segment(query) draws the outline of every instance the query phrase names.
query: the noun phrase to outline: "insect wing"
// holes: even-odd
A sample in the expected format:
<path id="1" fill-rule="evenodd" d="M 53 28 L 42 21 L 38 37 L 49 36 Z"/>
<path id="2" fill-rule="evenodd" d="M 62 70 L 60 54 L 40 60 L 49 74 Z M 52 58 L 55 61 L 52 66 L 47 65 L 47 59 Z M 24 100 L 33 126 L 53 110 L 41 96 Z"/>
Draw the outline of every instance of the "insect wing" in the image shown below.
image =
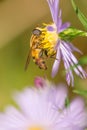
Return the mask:
<path id="1" fill-rule="evenodd" d="M 30 62 L 31 56 L 31 50 L 33 49 L 30 48 L 27 58 L 25 66 L 25 69 L 26 71 Z"/>

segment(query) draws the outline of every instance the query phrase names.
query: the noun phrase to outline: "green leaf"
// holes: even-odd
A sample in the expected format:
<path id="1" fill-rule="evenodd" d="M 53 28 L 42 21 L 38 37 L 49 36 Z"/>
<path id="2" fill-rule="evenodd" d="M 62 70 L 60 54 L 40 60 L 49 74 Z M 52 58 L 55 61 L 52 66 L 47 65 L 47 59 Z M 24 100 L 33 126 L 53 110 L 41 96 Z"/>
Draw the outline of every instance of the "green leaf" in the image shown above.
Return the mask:
<path id="1" fill-rule="evenodd" d="M 61 32 L 59 34 L 60 39 L 64 40 L 65 41 L 70 41 L 77 37 L 78 36 L 86 36 L 87 38 L 87 32 L 83 31 L 80 30 L 72 27 L 70 27 Z"/>
<path id="2" fill-rule="evenodd" d="M 81 23 L 82 23 L 85 28 L 86 30 L 87 28 L 87 19 L 84 15 L 76 5 L 74 1 L 75 0 L 71 0 L 72 5 Z"/>
<path id="3" fill-rule="evenodd" d="M 87 97 L 87 90 L 80 90 L 74 89 L 73 92 L 80 95 Z"/>

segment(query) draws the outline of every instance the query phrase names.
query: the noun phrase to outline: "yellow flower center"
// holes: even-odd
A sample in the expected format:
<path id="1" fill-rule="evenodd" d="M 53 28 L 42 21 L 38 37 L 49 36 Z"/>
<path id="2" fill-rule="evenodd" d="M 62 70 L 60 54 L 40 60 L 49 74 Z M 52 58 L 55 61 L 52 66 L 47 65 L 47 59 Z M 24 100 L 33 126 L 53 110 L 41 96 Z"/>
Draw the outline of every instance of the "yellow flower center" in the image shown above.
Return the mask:
<path id="1" fill-rule="evenodd" d="M 43 34 L 44 36 L 44 40 L 41 42 L 46 43 L 44 47 L 45 48 L 50 47 L 54 47 L 58 39 L 58 36 L 56 32 L 55 31 L 51 32 L 52 31 L 47 31 L 42 33 L 45 33 Z"/>
<path id="2" fill-rule="evenodd" d="M 39 28 L 41 31 L 42 32 L 41 37 L 42 41 L 41 42 L 41 47 L 46 50 L 47 50 L 49 56 L 51 56 L 55 54 L 56 53 L 55 48 L 56 44 L 58 40 L 58 35 L 54 26 L 55 25 L 50 25 L 53 29 L 52 31 L 48 30 L 47 28 L 49 25 L 48 25 L 44 28 Z"/>
<path id="3" fill-rule="evenodd" d="M 40 127 L 32 127 L 27 130 L 44 130 Z"/>

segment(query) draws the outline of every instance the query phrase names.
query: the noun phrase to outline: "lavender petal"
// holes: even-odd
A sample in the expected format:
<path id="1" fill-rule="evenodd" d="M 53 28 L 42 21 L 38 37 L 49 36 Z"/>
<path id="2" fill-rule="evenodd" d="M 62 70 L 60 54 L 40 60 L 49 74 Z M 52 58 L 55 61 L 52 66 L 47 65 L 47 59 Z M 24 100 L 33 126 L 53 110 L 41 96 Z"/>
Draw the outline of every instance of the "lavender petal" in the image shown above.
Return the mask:
<path id="1" fill-rule="evenodd" d="M 62 43 L 60 47 L 61 49 L 62 56 L 64 63 L 64 64 L 66 71 L 66 80 L 69 86 L 71 82 L 73 87 L 74 84 L 74 80 L 73 75 L 71 70 L 67 70 L 71 67 L 70 66 L 68 59 L 67 59 L 65 51 L 62 45 Z"/>
<path id="2" fill-rule="evenodd" d="M 59 0 L 47 0 L 51 13 L 53 21 L 56 25 L 57 27 L 58 20 L 58 16 L 59 8 L 58 4 L 59 6 Z"/>
<path id="3" fill-rule="evenodd" d="M 61 32 L 65 30 L 66 28 L 70 27 L 70 23 L 69 22 L 65 22 L 67 23 L 64 23 L 61 27 L 59 32 Z"/>
<path id="4" fill-rule="evenodd" d="M 72 54 L 72 52 L 70 51 L 70 49 L 68 50 L 69 47 L 69 44 L 66 43 L 65 42 L 62 42 L 62 45 L 65 45 L 66 44 L 66 47 L 65 46 L 62 46 L 64 49 L 66 53 L 65 53 L 66 57 L 69 61 L 71 65 L 71 66 L 74 66 L 77 65 L 77 67 L 74 67 L 74 70 L 77 75 L 80 76 L 83 79 L 83 78 L 86 78 L 87 76 L 86 72 L 82 68 L 80 65 L 77 65 L 78 64 L 78 60 L 75 58 L 75 56 Z M 67 47 L 67 48 L 66 48 Z M 73 48 L 72 49 L 73 49 Z"/>
<path id="5" fill-rule="evenodd" d="M 57 17 L 57 31 L 59 34 L 60 30 L 60 29 L 62 25 L 62 18 L 61 17 L 62 11 L 60 9 L 59 14 Z"/>
<path id="6" fill-rule="evenodd" d="M 71 43 L 67 42 L 67 45 L 66 42 L 63 42 L 63 43 L 66 47 L 67 48 L 71 50 L 69 51 L 73 51 L 71 52 L 75 51 L 81 54 L 84 54 L 81 52 L 82 51 L 77 48 Z"/>
<path id="7" fill-rule="evenodd" d="M 61 55 L 59 45 L 58 47 L 56 57 L 56 58 L 53 65 L 52 70 L 52 77 L 53 77 L 57 74 L 60 63 L 61 59 Z"/>

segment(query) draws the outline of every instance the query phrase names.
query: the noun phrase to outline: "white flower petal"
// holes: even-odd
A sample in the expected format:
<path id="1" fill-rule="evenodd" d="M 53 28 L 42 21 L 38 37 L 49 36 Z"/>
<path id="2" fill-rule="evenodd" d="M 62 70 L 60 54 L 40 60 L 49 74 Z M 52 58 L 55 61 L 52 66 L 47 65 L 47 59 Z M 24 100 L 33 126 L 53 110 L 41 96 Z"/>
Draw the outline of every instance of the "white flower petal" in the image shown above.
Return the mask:
<path id="1" fill-rule="evenodd" d="M 86 125 L 85 118 L 87 121 L 86 111 L 85 113 L 84 106 L 84 102 L 80 99 L 75 99 L 67 108 L 64 106 L 65 102 L 65 99 L 67 95 L 67 91 L 62 84 L 58 86 L 58 88 L 56 88 L 56 86 L 50 83 L 45 86 L 45 89 L 41 88 L 42 89 L 38 89 L 32 88 L 34 89 L 28 88 L 23 91 L 24 92 L 16 93 L 16 102 L 18 103 L 19 107 L 18 111 L 16 108 L 12 107 L 8 107 L 3 114 L 1 112 L 0 117 L 0 125 L 1 129 L 0 130 L 26 130 L 31 128 L 32 127 L 40 127 L 44 130 L 49 130 L 47 129 L 54 130 L 74 130 L 71 128 L 74 128 L 80 130 L 82 129 L 80 128 L 85 128 L 87 127 Z M 58 107 L 53 107 L 56 105 Z M 52 92 L 53 89 L 53 94 Z M 62 99 L 61 97 L 62 95 Z"/>
<path id="2" fill-rule="evenodd" d="M 65 101 L 67 96 L 67 89 L 66 89 L 66 86 L 62 84 L 59 84 L 57 87 L 54 87 L 54 88 L 52 87 L 52 88 L 51 87 L 49 93 L 48 93 L 48 100 L 53 103 L 52 104 L 54 104 L 53 107 L 55 110 L 61 109 L 61 110 L 64 108 L 65 105 Z M 61 97 L 62 97 L 62 98 Z M 61 99 L 61 100 L 60 100 Z"/>

